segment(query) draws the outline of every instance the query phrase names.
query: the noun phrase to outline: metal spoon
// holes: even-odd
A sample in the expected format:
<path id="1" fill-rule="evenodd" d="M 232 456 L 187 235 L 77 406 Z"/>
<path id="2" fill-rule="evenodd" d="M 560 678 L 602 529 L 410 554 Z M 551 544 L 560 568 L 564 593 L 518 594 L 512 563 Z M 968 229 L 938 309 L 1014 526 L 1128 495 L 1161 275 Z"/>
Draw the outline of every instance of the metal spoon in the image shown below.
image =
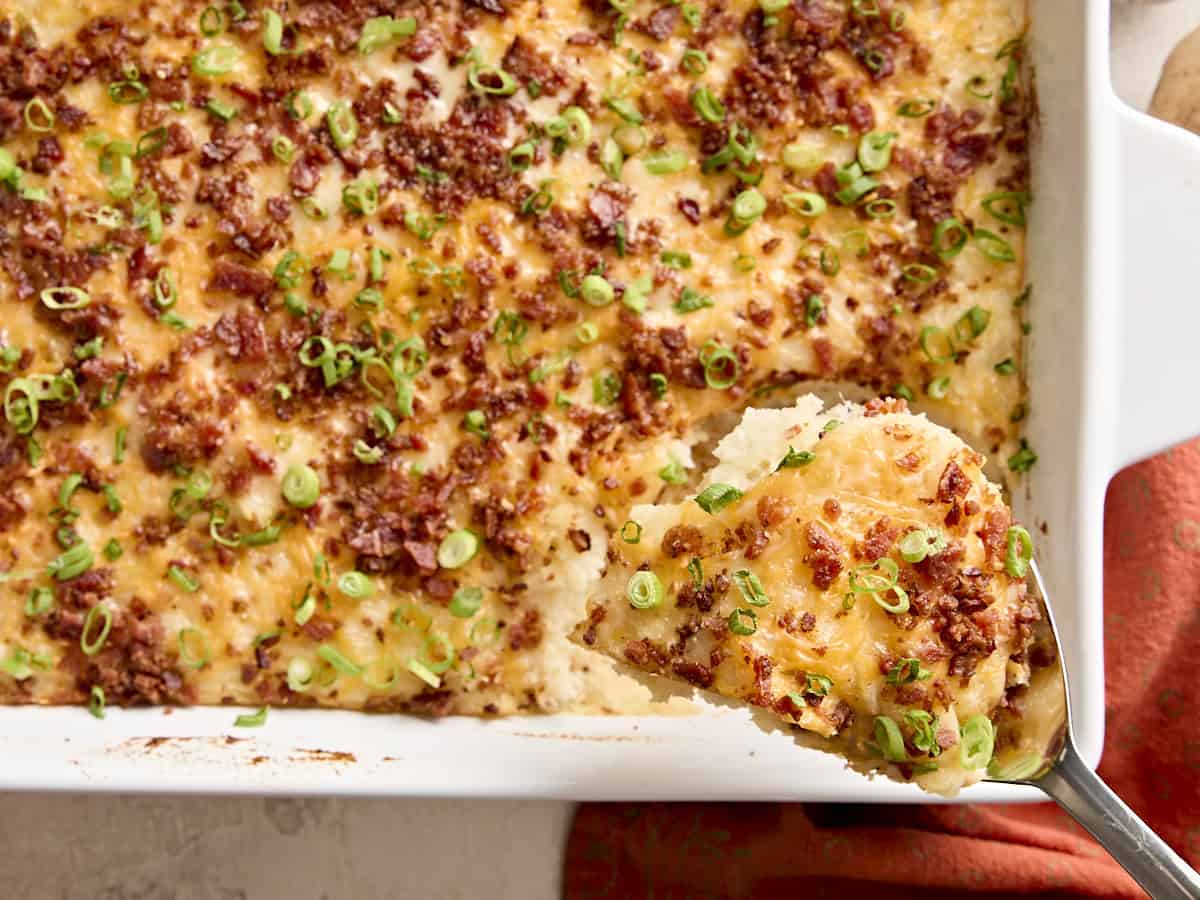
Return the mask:
<path id="1" fill-rule="evenodd" d="M 1035 773 L 1022 777 L 993 776 L 988 780 L 1031 785 L 1039 788 L 1054 800 L 1107 849 L 1114 859 L 1156 900 L 1197 899 L 1200 895 L 1200 876 L 1138 817 L 1084 762 L 1077 749 L 1072 736 L 1069 695 L 1066 672 L 1058 653 L 1065 719 L 1048 746 L 1043 763 Z M 1031 563 L 1031 575 L 1039 593 L 1056 648 L 1061 645 L 1045 587 L 1036 563 Z"/>

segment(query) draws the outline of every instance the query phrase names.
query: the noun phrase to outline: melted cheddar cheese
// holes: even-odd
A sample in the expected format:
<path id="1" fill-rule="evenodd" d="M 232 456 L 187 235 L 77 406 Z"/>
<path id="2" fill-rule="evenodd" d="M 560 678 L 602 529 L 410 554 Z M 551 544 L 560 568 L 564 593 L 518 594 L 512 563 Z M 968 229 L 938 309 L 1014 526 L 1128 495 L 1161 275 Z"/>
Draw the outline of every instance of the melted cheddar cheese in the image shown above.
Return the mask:
<path id="1" fill-rule="evenodd" d="M 747 406 L 785 404 L 815 385 L 855 398 L 895 393 L 999 459 L 1029 460 L 1018 448 L 1028 99 L 1020 68 L 1024 4 L 1015 0 L 802 0 L 768 13 L 749 0 L 703 4 L 461 0 L 232 3 L 14 0 L 0 14 L 0 471 L 0 697 L 9 702 L 310 704 L 437 714 L 646 708 L 650 694 L 595 653 L 568 640 L 630 507 L 694 483 L 713 439 Z M 285 475 L 307 467 L 318 479 L 316 503 L 301 509 L 283 495 Z M 454 569 L 438 560 L 445 540 L 469 529 L 480 549 Z"/>

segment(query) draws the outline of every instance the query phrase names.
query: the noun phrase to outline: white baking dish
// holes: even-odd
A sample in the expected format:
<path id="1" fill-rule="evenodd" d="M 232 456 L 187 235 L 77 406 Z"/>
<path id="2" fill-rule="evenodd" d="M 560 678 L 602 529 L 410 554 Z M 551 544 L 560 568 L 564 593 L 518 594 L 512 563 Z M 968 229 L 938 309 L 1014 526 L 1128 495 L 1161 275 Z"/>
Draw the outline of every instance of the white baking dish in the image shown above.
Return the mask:
<path id="1" fill-rule="evenodd" d="M 1032 51 L 1040 100 L 1041 126 L 1035 153 L 1035 204 L 1030 234 L 1032 303 L 1030 439 L 1040 456 L 1026 495 L 1015 498 L 1021 518 L 1049 530 L 1039 540 L 1042 568 L 1054 597 L 1074 691 L 1077 740 L 1089 762 L 1097 762 L 1103 741 L 1104 707 L 1101 557 L 1103 498 L 1108 480 L 1120 466 L 1200 431 L 1200 408 L 1185 399 L 1200 374 L 1200 351 L 1194 342 L 1200 306 L 1191 295 L 1200 274 L 1200 253 L 1192 245 L 1200 228 L 1200 140 L 1124 108 L 1111 92 L 1108 74 L 1108 0 L 1033 0 Z M 339 712 L 273 711 L 265 729 L 234 731 L 229 709 L 112 711 L 101 727 L 81 709 L 0 709 L 0 787 L 39 789 L 547 796 L 569 798 L 853 800 L 928 800 L 917 789 L 851 774 L 832 756 L 797 748 L 786 736 L 763 734 L 733 710 L 682 718 L 546 718 L 430 721 Z M 1020 789 L 980 784 L 961 795 L 968 801 L 1011 801 L 1035 796 Z"/>

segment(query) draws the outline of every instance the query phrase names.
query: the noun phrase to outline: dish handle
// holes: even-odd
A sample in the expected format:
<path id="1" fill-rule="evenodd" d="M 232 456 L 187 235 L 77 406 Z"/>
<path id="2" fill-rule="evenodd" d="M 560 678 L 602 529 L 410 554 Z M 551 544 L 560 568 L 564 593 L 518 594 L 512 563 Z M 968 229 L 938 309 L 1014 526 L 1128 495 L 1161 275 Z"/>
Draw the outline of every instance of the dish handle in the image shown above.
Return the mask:
<path id="1" fill-rule="evenodd" d="M 1200 137 L 1118 103 L 1120 174 L 1118 229 L 1121 249 L 1119 300 L 1122 317 L 1119 330 L 1120 354 L 1117 466 L 1124 466 L 1200 434 L 1200 405 L 1192 391 L 1200 385 Z"/>

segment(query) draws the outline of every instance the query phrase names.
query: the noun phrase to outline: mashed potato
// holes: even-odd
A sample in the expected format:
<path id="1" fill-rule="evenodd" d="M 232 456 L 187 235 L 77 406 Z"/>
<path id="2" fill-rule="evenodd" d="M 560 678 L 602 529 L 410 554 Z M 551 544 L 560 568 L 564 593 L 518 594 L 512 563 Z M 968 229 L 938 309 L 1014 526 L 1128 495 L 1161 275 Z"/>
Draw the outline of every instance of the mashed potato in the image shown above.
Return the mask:
<path id="1" fill-rule="evenodd" d="M 1030 677 L 1024 653 L 1039 611 L 1022 578 L 1031 548 L 1025 530 L 1013 526 L 999 489 L 982 475 L 983 458 L 948 430 L 908 412 L 903 401 L 846 404 L 821 412 L 821 401 L 809 395 L 787 410 L 751 410 L 715 450 L 716 461 L 695 496 L 677 504 L 637 506 L 612 546 L 611 563 L 577 640 L 641 670 L 762 707 L 788 723 L 835 741 L 841 750 L 940 792 L 952 792 L 981 778 L 992 756 L 995 735 L 992 718 L 1009 693 Z"/>

